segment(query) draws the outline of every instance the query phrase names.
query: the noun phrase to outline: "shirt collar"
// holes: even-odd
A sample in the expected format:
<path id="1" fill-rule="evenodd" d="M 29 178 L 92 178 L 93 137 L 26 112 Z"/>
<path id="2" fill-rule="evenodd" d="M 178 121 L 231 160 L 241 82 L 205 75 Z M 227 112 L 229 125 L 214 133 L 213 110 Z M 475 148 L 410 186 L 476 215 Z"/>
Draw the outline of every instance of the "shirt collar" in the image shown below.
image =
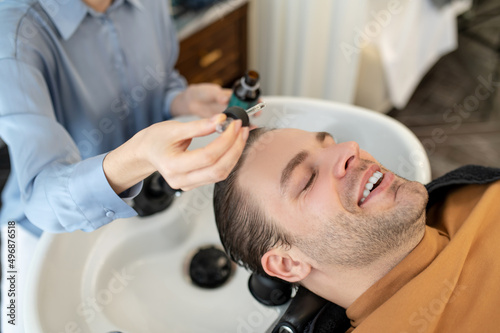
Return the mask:
<path id="1" fill-rule="evenodd" d="M 71 37 L 88 13 L 96 13 L 81 0 L 63 1 L 59 2 L 54 0 L 39 0 L 42 7 L 50 17 L 65 41 Z M 141 0 L 115 0 L 112 4 L 109 9 L 115 8 L 119 6 L 124 2 L 128 2 L 137 8 L 143 10 L 143 5 Z"/>
<path id="2" fill-rule="evenodd" d="M 67 40 L 76 30 L 86 15 L 88 10 L 87 6 L 81 1 L 64 1 L 58 2 L 54 0 L 39 0 L 42 7 L 50 17 L 64 40 Z"/>

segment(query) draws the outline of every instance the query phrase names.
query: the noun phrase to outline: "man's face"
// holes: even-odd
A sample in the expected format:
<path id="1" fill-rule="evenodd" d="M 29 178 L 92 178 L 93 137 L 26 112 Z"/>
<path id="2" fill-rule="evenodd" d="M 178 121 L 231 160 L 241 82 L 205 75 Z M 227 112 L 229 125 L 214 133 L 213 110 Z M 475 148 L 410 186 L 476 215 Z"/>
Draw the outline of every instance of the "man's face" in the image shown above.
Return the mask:
<path id="1" fill-rule="evenodd" d="M 336 143 L 330 135 L 293 129 L 280 129 L 267 133 L 267 139 L 260 138 L 250 149 L 249 154 L 240 171 L 238 181 L 243 190 L 251 195 L 262 210 L 292 236 L 293 244 L 315 263 L 357 267 L 371 263 L 389 253 L 423 228 L 425 221 L 425 207 L 428 195 L 422 184 L 408 181 L 390 172 L 354 142 Z M 372 178 L 378 171 L 384 174 L 380 182 Z M 365 190 L 372 188 L 367 196 Z"/>

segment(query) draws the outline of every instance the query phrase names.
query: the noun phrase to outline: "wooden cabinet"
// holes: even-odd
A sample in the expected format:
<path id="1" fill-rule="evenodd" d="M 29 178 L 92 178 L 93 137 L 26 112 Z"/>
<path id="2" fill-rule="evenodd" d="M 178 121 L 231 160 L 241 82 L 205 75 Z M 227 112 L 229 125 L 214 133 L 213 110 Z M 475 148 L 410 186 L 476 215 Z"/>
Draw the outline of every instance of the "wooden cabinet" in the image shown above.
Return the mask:
<path id="1" fill-rule="evenodd" d="M 229 88 L 238 77 L 242 76 L 247 69 L 247 20 L 248 4 L 245 4 L 201 30 L 181 41 L 179 58 L 176 67 L 183 76 L 185 76 L 189 83 L 213 82 Z"/>

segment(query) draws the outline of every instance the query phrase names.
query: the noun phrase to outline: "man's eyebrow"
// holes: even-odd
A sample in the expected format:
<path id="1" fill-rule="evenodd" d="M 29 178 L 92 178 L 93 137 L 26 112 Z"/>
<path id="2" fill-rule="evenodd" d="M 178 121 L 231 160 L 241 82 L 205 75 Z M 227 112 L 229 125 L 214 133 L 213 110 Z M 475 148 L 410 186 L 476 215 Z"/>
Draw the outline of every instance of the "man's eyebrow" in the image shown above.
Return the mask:
<path id="1" fill-rule="evenodd" d="M 283 195 L 286 191 L 290 177 L 294 170 L 303 162 L 304 162 L 309 155 L 308 151 L 303 150 L 294 156 L 287 164 L 283 170 L 281 175 L 280 184 L 280 190 Z M 315 138 L 319 143 L 323 143 L 326 137 L 333 137 L 327 132 L 317 132 Z"/>
<path id="2" fill-rule="evenodd" d="M 333 137 L 330 133 L 326 132 L 322 131 L 324 132 L 317 132 L 316 135 L 316 139 L 319 143 L 323 143 L 323 142 L 327 136 L 333 139 Z"/>
<path id="3" fill-rule="evenodd" d="M 280 190 L 283 195 L 286 191 L 286 188 L 289 182 L 290 177 L 295 168 L 297 167 L 308 157 L 309 153 L 308 151 L 302 151 L 297 154 L 291 159 L 283 170 L 281 175 L 280 184 Z"/>

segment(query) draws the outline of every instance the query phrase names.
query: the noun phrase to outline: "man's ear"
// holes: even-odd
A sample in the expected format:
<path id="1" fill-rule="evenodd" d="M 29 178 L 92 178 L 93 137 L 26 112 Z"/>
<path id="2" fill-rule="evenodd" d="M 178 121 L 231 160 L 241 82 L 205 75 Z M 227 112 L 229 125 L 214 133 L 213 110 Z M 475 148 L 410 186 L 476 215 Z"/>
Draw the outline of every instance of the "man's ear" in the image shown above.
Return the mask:
<path id="1" fill-rule="evenodd" d="M 275 248 L 270 250 L 262 256 L 261 263 L 264 270 L 268 275 L 273 276 L 292 283 L 300 281 L 307 277 L 311 271 L 311 265 L 298 258 L 294 258 L 293 254 L 280 248 Z"/>

